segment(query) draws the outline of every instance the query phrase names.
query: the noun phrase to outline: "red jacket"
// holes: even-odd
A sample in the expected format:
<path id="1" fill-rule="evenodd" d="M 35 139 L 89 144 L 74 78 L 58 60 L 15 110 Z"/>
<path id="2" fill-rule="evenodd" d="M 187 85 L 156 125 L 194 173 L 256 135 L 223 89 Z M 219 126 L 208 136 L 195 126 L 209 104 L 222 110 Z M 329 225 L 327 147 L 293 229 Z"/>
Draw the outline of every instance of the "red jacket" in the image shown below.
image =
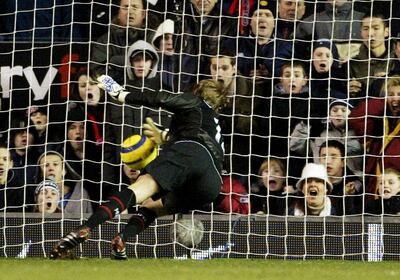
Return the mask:
<path id="1" fill-rule="evenodd" d="M 217 206 L 217 211 L 228 213 L 249 214 L 249 197 L 246 188 L 239 181 L 234 178 L 230 178 L 229 176 L 223 176 L 223 183 L 221 192 L 220 197 L 222 200 Z"/>
<path id="2" fill-rule="evenodd" d="M 383 169 L 391 168 L 400 169 L 400 132 L 396 133 L 392 139 L 387 143 L 382 154 L 382 149 L 385 139 L 384 135 L 385 121 L 388 125 L 388 131 L 385 136 L 390 135 L 395 130 L 396 126 L 400 126 L 399 117 L 390 117 L 390 109 L 385 109 L 386 105 L 384 98 L 372 98 L 365 101 L 360 102 L 351 112 L 349 120 L 350 125 L 355 131 L 357 135 L 366 137 L 367 144 L 366 154 L 367 156 L 365 166 L 365 174 L 368 178 L 366 189 L 367 193 L 376 194 L 376 175 L 379 175 Z"/>

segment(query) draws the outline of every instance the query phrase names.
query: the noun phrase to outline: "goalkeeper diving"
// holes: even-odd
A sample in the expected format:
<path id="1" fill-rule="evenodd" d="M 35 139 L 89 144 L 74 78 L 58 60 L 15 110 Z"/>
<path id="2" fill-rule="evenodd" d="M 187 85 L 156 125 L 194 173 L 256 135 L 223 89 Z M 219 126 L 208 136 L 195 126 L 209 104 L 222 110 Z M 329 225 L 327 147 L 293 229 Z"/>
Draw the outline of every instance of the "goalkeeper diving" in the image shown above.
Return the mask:
<path id="1" fill-rule="evenodd" d="M 146 166 L 136 181 L 126 189 L 109 197 L 107 203 L 101 205 L 87 221 L 61 239 L 50 253 L 50 258 L 54 259 L 63 258 L 71 254 L 72 249 L 89 238 L 92 229 L 112 218 L 126 209 L 137 204 L 143 205 L 134 213 L 123 230 L 114 237 L 111 242 L 111 257 L 115 259 L 127 259 L 125 244 L 127 240 L 143 231 L 158 217 L 196 209 L 214 201 L 220 192 L 222 184 L 221 173 L 223 158 L 223 141 L 217 113 L 227 102 L 227 97 L 220 82 L 212 80 L 203 80 L 193 87 L 193 91 L 180 94 L 173 94 L 162 91 L 147 92 L 134 88 L 124 89 L 109 76 L 103 75 L 98 78 L 98 86 L 107 92 L 113 98 L 125 104 L 134 104 L 157 107 L 161 107 L 173 113 L 171 123 L 168 131 L 159 129 L 149 118 L 143 128 L 146 135 L 158 145 L 164 145 L 159 155 Z"/>

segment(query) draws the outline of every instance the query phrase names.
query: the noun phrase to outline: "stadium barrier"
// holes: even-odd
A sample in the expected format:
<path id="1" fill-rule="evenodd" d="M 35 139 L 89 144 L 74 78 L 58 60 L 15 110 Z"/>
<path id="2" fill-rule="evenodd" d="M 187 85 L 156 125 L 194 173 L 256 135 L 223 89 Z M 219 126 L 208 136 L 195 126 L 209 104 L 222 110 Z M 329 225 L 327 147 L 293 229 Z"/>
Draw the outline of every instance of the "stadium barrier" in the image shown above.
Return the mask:
<path id="1" fill-rule="evenodd" d="M 309 217 L 305 218 L 297 217 L 285 217 L 218 215 L 194 215 L 204 223 L 204 236 L 202 241 L 195 249 L 184 247 L 174 240 L 173 229 L 175 217 L 169 216 L 159 219 L 143 233 L 127 243 L 127 250 L 129 258 L 173 258 L 177 259 L 240 258 L 289 259 L 334 259 L 371 261 L 392 260 L 399 260 L 400 252 L 400 234 L 399 219 L 388 217 Z M 0 256 L 14 258 L 37 257 L 45 257 L 50 250 L 61 236 L 80 224 L 81 220 L 76 216 L 64 215 L 63 220 L 59 214 L 54 214 L 44 217 L 39 214 L 14 214 L 0 215 L 0 227 L 2 231 L 0 242 Z M 94 230 L 89 241 L 81 245 L 76 251 L 78 257 L 88 258 L 93 257 L 108 258 L 110 254 L 110 241 L 128 219 L 130 215 L 125 215 L 119 220 L 114 220 Z M 189 219 L 192 215 L 183 215 Z"/>

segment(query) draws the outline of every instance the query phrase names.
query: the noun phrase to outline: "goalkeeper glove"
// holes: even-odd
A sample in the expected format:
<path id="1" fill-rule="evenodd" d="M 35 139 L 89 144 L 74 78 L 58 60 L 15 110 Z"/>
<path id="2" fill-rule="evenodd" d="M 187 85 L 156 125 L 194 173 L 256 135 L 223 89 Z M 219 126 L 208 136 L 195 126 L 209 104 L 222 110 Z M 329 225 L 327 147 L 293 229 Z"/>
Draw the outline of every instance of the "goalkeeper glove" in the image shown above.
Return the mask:
<path id="1" fill-rule="evenodd" d="M 167 132 L 166 130 L 161 130 L 154 122 L 150 117 L 148 117 L 145 124 L 143 124 L 143 134 L 146 136 L 155 143 L 160 146 L 161 145 L 167 141 L 168 141 Z"/>
<path id="2" fill-rule="evenodd" d="M 111 77 L 106 75 L 102 75 L 97 78 L 98 83 L 98 87 L 102 89 L 108 93 L 112 98 L 121 102 L 122 103 L 124 103 L 126 97 L 129 93 Z"/>

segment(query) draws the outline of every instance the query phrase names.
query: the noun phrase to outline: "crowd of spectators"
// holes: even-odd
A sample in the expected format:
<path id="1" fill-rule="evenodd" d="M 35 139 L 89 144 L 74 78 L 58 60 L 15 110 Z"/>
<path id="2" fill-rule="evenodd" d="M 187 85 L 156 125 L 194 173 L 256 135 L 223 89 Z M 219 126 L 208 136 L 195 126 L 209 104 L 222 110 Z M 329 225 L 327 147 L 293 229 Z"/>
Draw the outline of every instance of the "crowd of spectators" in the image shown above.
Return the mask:
<path id="1" fill-rule="evenodd" d="M 87 43 L 88 55 L 78 72 L 71 75 L 64 122 L 59 122 L 52 116 L 65 113 L 45 100 L 32 100 L 22 115 L 9 118 L 9 125 L 1 130 L 0 159 L 0 212 L 16 211 L 90 213 L 113 192 L 125 187 L 136 179 L 141 170 L 132 170 L 121 162 L 119 148 L 123 140 L 131 135 L 140 133 L 145 118 L 150 117 L 159 124 L 168 127 L 171 114 L 158 108 L 123 105 L 109 98 L 95 85 L 96 77 L 107 73 L 120 83 L 150 91 L 161 89 L 177 94 L 188 90 L 201 79 L 211 78 L 222 81 L 228 97 L 228 103 L 220 112 L 221 133 L 225 142 L 223 185 L 213 208 L 208 205 L 204 208 L 241 214 L 315 216 L 374 214 L 400 215 L 400 47 L 394 25 L 396 16 L 388 5 L 392 1 L 359 1 L 337 0 L 318 1 L 292 0 L 236 0 L 201 0 L 149 1 L 143 0 L 43 1 L 6 1 L 0 11 L 0 41 L 50 43 Z"/>

